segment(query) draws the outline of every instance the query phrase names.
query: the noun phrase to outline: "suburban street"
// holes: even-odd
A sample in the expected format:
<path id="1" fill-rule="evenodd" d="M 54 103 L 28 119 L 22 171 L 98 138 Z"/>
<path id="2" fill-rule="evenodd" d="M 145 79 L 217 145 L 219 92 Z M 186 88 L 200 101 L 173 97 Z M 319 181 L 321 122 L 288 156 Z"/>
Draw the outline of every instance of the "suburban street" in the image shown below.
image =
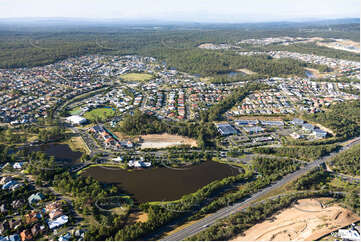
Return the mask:
<path id="1" fill-rule="evenodd" d="M 165 241 L 178 241 L 183 240 L 200 232 L 206 229 L 211 225 L 215 224 L 218 220 L 227 217 L 236 212 L 244 209 L 252 205 L 252 203 L 261 197 L 272 191 L 281 187 L 291 181 L 305 174 L 314 168 L 323 164 L 329 159 L 333 157 L 340 152 L 341 152 L 350 148 L 354 145 L 360 143 L 360 138 L 356 138 L 351 141 L 342 142 L 343 144 L 348 143 L 339 150 L 321 158 L 292 173 L 289 174 L 270 186 L 263 189 L 256 193 L 252 195 L 247 199 L 243 201 L 221 209 L 216 212 L 185 228 L 169 236 L 165 237 L 160 240 Z"/>

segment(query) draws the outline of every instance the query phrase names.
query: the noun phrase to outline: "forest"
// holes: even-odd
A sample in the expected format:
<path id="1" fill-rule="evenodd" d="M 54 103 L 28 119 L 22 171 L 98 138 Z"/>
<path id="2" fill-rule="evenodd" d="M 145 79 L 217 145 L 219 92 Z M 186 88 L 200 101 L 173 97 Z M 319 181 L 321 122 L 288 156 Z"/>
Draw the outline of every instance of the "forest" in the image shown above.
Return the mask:
<path id="1" fill-rule="evenodd" d="M 258 73 L 267 75 L 301 73 L 303 63 L 294 62 L 290 67 L 284 67 L 284 63 L 260 58 L 247 58 L 231 57 L 231 61 L 223 58 L 220 65 L 214 61 L 219 54 L 211 54 L 207 51 L 202 51 L 195 47 L 204 42 L 222 43 L 233 43 L 244 39 L 274 37 L 279 36 L 341 38 L 359 41 L 359 24 L 354 23 L 327 25 L 316 23 L 299 24 L 293 23 L 284 23 L 280 25 L 276 23 L 263 24 L 195 25 L 166 25 L 157 29 L 150 25 L 136 28 L 132 26 L 122 25 L 98 26 L 90 24 L 82 27 L 67 25 L 54 27 L 50 26 L 41 26 L 11 25 L 7 25 L 0 22 L 0 68 L 29 67 L 50 64 L 67 58 L 90 54 L 104 54 L 117 55 L 134 54 L 164 58 L 172 63 L 169 65 L 186 71 L 202 74 L 214 74 L 213 69 L 220 73 L 231 70 L 239 66 L 246 66 Z M 336 55 L 333 50 L 317 46 L 301 45 L 294 48 L 303 53 L 316 53 L 330 57 Z M 346 59 L 356 59 L 355 55 L 341 52 L 336 56 Z M 196 60 L 200 63 L 205 69 L 198 68 Z M 252 59 L 254 61 L 248 65 L 244 61 Z M 195 63 L 194 67 L 189 63 Z"/>
<path id="2" fill-rule="evenodd" d="M 333 171 L 347 175 L 359 177 L 360 175 L 360 147 L 359 145 L 355 145 L 354 147 L 339 154 L 330 161 L 329 160 L 329 165 L 330 165 Z"/>
<path id="3" fill-rule="evenodd" d="M 353 101 L 348 101 L 339 103 L 332 105 L 328 109 L 323 112 L 312 114 L 304 114 L 304 118 L 320 124 L 331 129 L 335 133 L 337 138 L 345 139 L 358 136 L 360 135 L 360 103 L 358 99 Z"/>
<path id="4" fill-rule="evenodd" d="M 260 147 L 252 148 L 253 152 L 257 153 L 273 155 L 284 157 L 288 157 L 307 161 L 312 161 L 328 154 L 339 149 L 339 146 L 333 144 L 331 145 L 321 145 L 317 146 L 313 145 L 307 146 L 292 146 L 286 147 L 288 146 L 282 147 Z"/>

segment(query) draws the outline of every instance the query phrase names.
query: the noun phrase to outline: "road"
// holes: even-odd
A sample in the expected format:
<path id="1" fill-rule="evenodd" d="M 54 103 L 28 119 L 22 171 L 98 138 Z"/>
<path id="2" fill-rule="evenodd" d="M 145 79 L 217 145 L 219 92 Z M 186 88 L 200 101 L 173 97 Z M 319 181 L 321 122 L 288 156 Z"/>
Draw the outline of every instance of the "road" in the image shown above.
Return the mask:
<path id="1" fill-rule="evenodd" d="M 345 145 L 339 150 L 321 158 L 313 162 L 308 164 L 302 168 L 294 172 L 287 175 L 280 180 L 254 194 L 247 199 L 243 201 L 221 209 L 214 213 L 187 227 L 169 236 L 165 237 L 160 240 L 165 241 L 178 241 L 183 240 L 198 233 L 217 222 L 220 219 L 227 217 L 236 212 L 246 208 L 250 206 L 256 200 L 270 192 L 279 188 L 293 180 L 305 174 L 314 168 L 323 164 L 327 160 L 333 157 L 340 152 L 348 149 L 354 145 L 360 143 L 360 138 L 355 138 L 349 143 Z"/>

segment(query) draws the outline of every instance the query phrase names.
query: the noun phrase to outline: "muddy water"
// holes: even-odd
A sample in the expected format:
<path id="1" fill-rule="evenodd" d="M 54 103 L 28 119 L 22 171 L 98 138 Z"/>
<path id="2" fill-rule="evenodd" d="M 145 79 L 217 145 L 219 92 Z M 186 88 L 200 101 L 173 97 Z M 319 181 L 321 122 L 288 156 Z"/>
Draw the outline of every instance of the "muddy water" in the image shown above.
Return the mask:
<path id="1" fill-rule="evenodd" d="M 51 144 L 47 144 L 36 146 L 27 147 L 28 151 L 35 152 L 39 151 L 43 152 L 49 156 L 54 156 L 57 161 L 62 161 L 74 163 L 78 161 L 82 155 L 82 152 L 78 152 L 72 151 L 68 145 L 67 144 L 49 143 Z"/>
<path id="2" fill-rule="evenodd" d="M 158 168 L 138 170 L 128 171 L 122 169 L 106 167 L 91 167 L 85 170 L 82 174 L 86 176 L 91 176 L 101 182 L 118 184 L 123 191 L 131 195 L 133 199 L 141 203 L 149 201 L 169 201 L 176 200 L 187 194 L 194 192 L 213 181 L 221 179 L 230 176 L 238 174 L 238 170 L 227 165 L 209 161 L 199 165 L 193 166 L 185 170 L 176 170 L 168 168 Z"/>

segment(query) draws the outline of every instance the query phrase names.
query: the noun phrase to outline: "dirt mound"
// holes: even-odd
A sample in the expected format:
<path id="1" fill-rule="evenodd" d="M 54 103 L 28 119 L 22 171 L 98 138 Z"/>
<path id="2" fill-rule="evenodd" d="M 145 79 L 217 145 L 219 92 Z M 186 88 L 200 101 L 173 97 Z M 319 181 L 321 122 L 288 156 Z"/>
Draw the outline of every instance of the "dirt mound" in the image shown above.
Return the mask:
<path id="1" fill-rule="evenodd" d="M 329 207 L 323 206 L 321 199 L 300 199 L 292 206 L 282 211 L 273 217 L 274 219 L 267 220 L 250 228 L 241 235 L 235 238 L 234 241 L 274 241 L 307 240 L 305 241 L 315 240 L 340 228 L 360 220 L 358 216 L 350 211 L 337 205 L 334 205 Z"/>

